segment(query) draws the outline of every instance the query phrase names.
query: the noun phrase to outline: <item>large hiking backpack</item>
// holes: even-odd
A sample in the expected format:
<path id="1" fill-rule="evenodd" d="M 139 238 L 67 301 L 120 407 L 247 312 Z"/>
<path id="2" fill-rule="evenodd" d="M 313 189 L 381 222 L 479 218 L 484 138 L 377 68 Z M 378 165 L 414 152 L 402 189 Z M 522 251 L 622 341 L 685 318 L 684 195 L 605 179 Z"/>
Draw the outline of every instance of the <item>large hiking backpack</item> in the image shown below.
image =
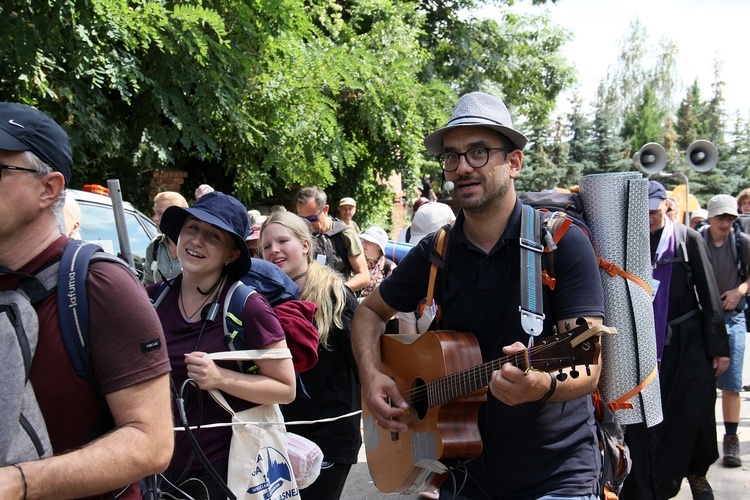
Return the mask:
<path id="1" fill-rule="evenodd" d="M 39 326 L 35 306 L 57 292 L 59 324 L 63 342 L 76 374 L 86 379 L 92 386 L 99 397 L 104 398 L 94 378 L 90 351 L 89 310 L 85 283 L 90 262 L 102 260 L 115 262 L 128 268 L 121 260 L 104 252 L 100 246 L 73 239 L 66 247 L 60 260 L 46 266 L 34 275 L 23 275 L 3 268 L 4 273 L 19 275 L 20 279 L 19 289 L 0 292 L 0 331 L 15 333 L 0 336 L 0 348 L 7 355 L 3 365 L 3 385 L 0 391 L 0 407 L 9 418 L 0 419 L 0 466 L 47 457 L 53 453 L 44 421 L 29 380 L 30 369 L 37 343 Z M 111 416 L 105 415 L 102 422 L 97 424 L 97 435 L 90 435 L 92 439 L 104 433 L 111 424 Z"/>
<path id="2" fill-rule="evenodd" d="M 558 244 L 572 224 L 577 224 L 590 238 L 590 232 L 584 220 L 582 203 L 577 193 L 554 192 L 525 193 L 519 196 L 523 203 L 521 221 L 521 272 L 526 274 L 521 278 L 521 322 L 524 329 L 531 337 L 542 333 L 544 316 L 543 309 L 543 286 L 554 289 L 556 281 L 554 256 Z M 616 500 L 625 480 L 631 469 L 632 462 L 624 437 L 625 429 L 616 419 L 614 413 L 617 409 L 633 406 L 626 402 L 650 382 L 650 378 L 614 402 L 603 402 L 598 388 L 592 395 L 603 464 L 600 480 L 600 499 Z M 431 262 L 426 303 L 431 304 L 434 299 L 437 304 L 437 313 L 432 326 L 440 325 L 442 291 L 445 285 L 445 275 L 440 271 L 446 266 L 449 256 L 449 239 L 454 226 L 451 222 L 438 230 L 432 237 L 430 257 Z M 611 275 L 630 279 L 650 291 L 650 286 L 636 276 L 613 263 L 597 257 L 598 266 Z"/>

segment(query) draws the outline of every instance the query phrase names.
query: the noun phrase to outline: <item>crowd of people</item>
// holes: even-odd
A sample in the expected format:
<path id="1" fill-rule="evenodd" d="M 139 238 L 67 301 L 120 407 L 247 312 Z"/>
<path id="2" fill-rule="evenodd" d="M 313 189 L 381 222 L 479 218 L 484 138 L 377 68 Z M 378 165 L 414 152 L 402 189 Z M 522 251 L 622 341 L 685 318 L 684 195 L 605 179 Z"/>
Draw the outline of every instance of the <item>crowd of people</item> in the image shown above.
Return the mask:
<path id="1" fill-rule="evenodd" d="M 425 137 L 424 147 L 437 157 L 458 212 L 437 200 L 428 174 L 413 208 L 411 224 L 396 238 L 414 246 L 398 264 L 387 257 L 388 232 L 375 224 L 362 231 L 353 219 L 358 205 L 352 196 L 338 200 L 338 219 L 330 215 L 327 194 L 315 185 L 297 191 L 293 208 L 275 207 L 264 215 L 204 183 L 196 189 L 192 206 L 180 192 L 160 192 L 153 198 L 153 218 L 161 234 L 148 245 L 141 282 L 125 267 L 104 261 L 92 262 L 87 276 L 93 385 L 74 372 L 62 341 L 55 293 L 33 304 L 38 320 L 18 324 L 8 311 L 0 316 L 3 333 L 26 324 L 30 340 L 17 341 L 29 364 L 25 373 L 49 436 L 50 450 L 34 441 L 33 452 L 0 449 L 0 498 L 141 498 L 142 479 L 160 473 L 163 490 L 191 479 L 201 481 L 212 499 L 227 498 L 231 426 L 204 427 L 195 435 L 173 431 L 174 426 L 229 423 L 232 417 L 210 397 L 185 397 L 185 393 L 221 390 L 238 410 L 260 405 L 279 405 L 291 431 L 312 440 L 324 453 L 319 479 L 298 493 L 306 499 L 339 499 L 362 444 L 360 411 L 365 403 L 373 424 L 396 436 L 409 430 L 410 403 L 381 365 L 380 339 L 384 333 L 422 334 L 433 329 L 473 332 L 483 362 L 519 355 L 539 341 L 518 319 L 526 273 L 521 267 L 523 207 L 514 186 L 521 172 L 527 138 L 515 128 L 502 99 L 478 91 L 461 96 L 447 125 Z M 714 196 L 690 218 L 691 228 L 674 219 L 665 186 L 649 180 L 649 230 L 654 289 L 653 305 L 663 422 L 654 426 L 629 424 L 624 435 L 633 463 L 619 498 L 656 499 L 675 497 L 686 477 L 695 499 L 713 499 L 706 471 L 721 456 L 724 467 L 742 466 L 738 439 L 750 260 L 750 190 Z M 487 381 L 487 399 L 476 411 L 482 453 L 457 467 L 439 490 L 423 492 L 425 497 L 447 499 L 511 498 L 548 500 L 599 499 L 602 464 L 592 398 L 602 367 L 598 361 L 582 376 L 571 367 L 552 374 L 506 363 L 493 369 Z M 6 214 L 0 226 L 0 292 L 4 300 L 58 260 L 80 227 L 80 212 L 64 195 L 72 177 L 72 153 L 67 133 L 44 113 L 25 105 L 0 102 L 0 205 Z M 257 359 L 250 368 L 208 359 L 206 355 L 228 350 L 222 318 L 234 284 L 245 277 L 259 259 L 278 267 L 295 287 L 309 327 L 317 331 L 317 363 L 300 374 L 291 358 Z M 590 328 L 605 322 L 605 302 L 594 249 L 587 234 L 574 224 L 555 249 L 556 286 L 544 294 L 541 338 L 585 322 Z M 285 322 L 263 294 L 250 294 L 239 313 L 246 349 L 288 349 Z M 437 297 L 428 302 L 436 285 L 429 271 L 436 258 L 431 235 L 442 227 L 449 233 Z M 714 415 L 718 389 L 721 393 L 724 433 L 720 455 Z"/>

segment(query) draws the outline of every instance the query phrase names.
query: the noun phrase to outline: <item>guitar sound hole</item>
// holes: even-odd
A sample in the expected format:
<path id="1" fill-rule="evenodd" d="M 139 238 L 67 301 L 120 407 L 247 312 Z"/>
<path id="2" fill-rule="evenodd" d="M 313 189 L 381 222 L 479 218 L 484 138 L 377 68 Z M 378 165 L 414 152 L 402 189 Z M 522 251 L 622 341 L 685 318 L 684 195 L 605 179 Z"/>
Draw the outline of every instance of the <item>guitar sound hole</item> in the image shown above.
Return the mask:
<path id="1" fill-rule="evenodd" d="M 417 379 L 413 386 L 413 397 L 411 403 L 412 408 L 419 420 L 424 419 L 429 408 L 429 404 L 427 392 L 427 387 L 425 383 L 422 379 Z"/>

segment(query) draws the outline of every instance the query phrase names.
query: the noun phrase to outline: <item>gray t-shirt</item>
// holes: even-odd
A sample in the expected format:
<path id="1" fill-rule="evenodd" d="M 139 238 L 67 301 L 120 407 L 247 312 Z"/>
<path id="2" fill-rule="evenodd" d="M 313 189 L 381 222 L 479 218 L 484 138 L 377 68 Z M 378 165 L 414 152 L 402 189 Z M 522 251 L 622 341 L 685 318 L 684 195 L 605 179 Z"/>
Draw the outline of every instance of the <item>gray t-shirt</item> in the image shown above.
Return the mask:
<path id="1" fill-rule="evenodd" d="M 736 288 L 741 284 L 740 276 L 737 271 L 735 255 L 734 251 L 735 247 L 735 239 L 733 231 L 729 233 L 722 246 L 716 247 L 708 234 L 708 227 L 703 235 L 707 237 L 707 244 L 718 287 L 720 293 Z M 742 233 L 742 258 L 745 265 L 750 265 L 750 237 L 746 234 Z"/>

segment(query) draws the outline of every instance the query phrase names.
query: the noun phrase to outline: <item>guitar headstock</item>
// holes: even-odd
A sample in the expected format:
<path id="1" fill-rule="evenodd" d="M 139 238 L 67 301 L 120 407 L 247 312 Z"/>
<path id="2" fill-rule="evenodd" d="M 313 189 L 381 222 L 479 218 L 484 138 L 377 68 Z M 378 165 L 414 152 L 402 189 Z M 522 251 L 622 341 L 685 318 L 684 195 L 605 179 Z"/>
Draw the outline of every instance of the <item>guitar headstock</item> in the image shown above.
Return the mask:
<path id="1" fill-rule="evenodd" d="M 535 345 L 528 350 L 528 368 L 548 372 L 568 368 L 598 364 L 601 346 L 598 340 L 603 333 L 614 333 L 613 329 L 600 325 L 589 328 L 587 322 L 579 320 L 578 325 L 574 328 L 564 333 L 552 336 L 535 338 Z"/>

